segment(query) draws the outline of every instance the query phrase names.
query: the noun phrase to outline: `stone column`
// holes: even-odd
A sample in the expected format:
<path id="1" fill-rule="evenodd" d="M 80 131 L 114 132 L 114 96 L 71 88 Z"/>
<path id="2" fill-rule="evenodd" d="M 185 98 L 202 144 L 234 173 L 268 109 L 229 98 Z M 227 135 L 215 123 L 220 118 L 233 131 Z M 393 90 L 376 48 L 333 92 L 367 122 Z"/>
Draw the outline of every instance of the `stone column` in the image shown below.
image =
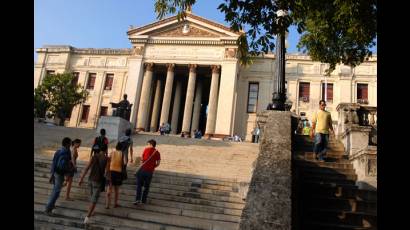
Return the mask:
<path id="1" fill-rule="evenodd" d="M 192 122 L 191 133 L 198 129 L 199 124 L 200 112 L 201 107 L 202 91 L 202 85 L 201 81 L 198 81 L 195 97 L 193 115 Z"/>
<path id="2" fill-rule="evenodd" d="M 153 63 L 147 63 L 145 64 L 146 68 L 144 76 L 143 81 L 139 106 L 138 112 L 137 123 L 137 130 L 140 130 L 145 131 L 148 113 L 149 101 L 150 94 L 152 81 L 153 73 Z"/>
<path id="3" fill-rule="evenodd" d="M 196 69 L 197 65 L 189 65 L 189 77 L 187 90 L 185 104 L 184 113 L 183 117 L 182 132 L 188 134 L 188 136 L 190 132 L 192 113 L 193 103 L 195 90 L 196 74 Z"/>
<path id="4" fill-rule="evenodd" d="M 161 115 L 160 120 L 160 124 L 168 122 L 170 106 L 172 96 L 172 92 L 174 76 L 174 68 L 175 64 L 167 64 L 168 69 L 167 74 L 165 87 L 162 105 Z"/>
<path id="5" fill-rule="evenodd" d="M 171 128 L 171 132 L 172 134 L 176 134 L 177 133 L 177 129 L 179 117 L 179 113 L 180 107 L 181 97 L 182 83 L 177 81 L 176 86 L 174 100 L 173 108 L 172 113 Z"/>
<path id="6" fill-rule="evenodd" d="M 208 110 L 205 135 L 209 136 L 215 133 L 215 128 L 217 111 L 218 99 L 219 74 L 220 66 L 214 66 L 216 65 L 212 66 L 212 75 L 210 91 L 209 97 Z"/>
<path id="7" fill-rule="evenodd" d="M 158 121 L 160 109 L 161 95 L 162 82 L 158 79 L 156 84 L 156 88 L 155 92 L 154 101 L 151 119 L 150 127 L 150 131 L 152 132 L 156 132 L 158 129 Z"/>

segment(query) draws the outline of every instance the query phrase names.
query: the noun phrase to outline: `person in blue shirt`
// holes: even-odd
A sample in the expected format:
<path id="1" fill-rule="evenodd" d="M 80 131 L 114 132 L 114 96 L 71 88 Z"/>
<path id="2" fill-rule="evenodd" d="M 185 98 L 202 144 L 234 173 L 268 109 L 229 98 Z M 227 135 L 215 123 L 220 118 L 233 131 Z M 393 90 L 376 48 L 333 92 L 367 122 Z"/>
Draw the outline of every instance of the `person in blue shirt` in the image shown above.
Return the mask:
<path id="1" fill-rule="evenodd" d="M 50 216 L 52 215 L 52 211 L 55 207 L 56 202 L 59 197 L 64 181 L 64 175 L 69 171 L 62 171 L 59 167 L 62 163 L 60 162 L 66 162 L 67 165 L 71 160 L 71 156 L 70 147 L 72 142 L 70 138 L 66 137 L 62 140 L 62 147 L 55 152 L 52 163 L 51 170 L 50 183 L 54 184 L 50 197 L 46 205 L 45 214 Z"/>

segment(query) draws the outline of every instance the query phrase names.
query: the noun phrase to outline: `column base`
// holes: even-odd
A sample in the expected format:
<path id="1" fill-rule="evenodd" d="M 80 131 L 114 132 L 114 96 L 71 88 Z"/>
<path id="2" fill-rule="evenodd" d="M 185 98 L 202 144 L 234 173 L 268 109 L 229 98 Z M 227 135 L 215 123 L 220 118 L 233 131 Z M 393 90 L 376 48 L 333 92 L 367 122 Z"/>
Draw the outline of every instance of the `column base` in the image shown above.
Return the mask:
<path id="1" fill-rule="evenodd" d="M 209 139 L 214 138 L 222 139 L 226 137 L 228 137 L 231 135 L 223 134 L 212 134 L 206 133 L 204 136 L 205 139 Z"/>
<path id="2" fill-rule="evenodd" d="M 140 131 L 144 132 L 145 130 L 145 128 L 137 128 L 135 130 L 138 132 L 142 132 Z"/>
<path id="3" fill-rule="evenodd" d="M 189 132 L 181 132 L 181 136 L 183 134 L 185 138 L 191 138 L 191 133 Z"/>

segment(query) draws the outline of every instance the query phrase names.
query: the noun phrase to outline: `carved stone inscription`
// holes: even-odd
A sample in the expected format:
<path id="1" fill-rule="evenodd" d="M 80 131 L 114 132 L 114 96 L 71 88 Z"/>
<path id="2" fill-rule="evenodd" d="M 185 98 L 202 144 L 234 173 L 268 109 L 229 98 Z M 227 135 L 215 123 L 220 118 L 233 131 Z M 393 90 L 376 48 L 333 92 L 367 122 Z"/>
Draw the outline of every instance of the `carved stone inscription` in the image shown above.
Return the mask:
<path id="1" fill-rule="evenodd" d="M 214 47 L 203 47 L 187 46 L 183 47 L 167 46 L 147 46 L 145 56 L 146 58 L 169 59 L 188 59 L 211 60 L 221 60 L 224 56 L 224 50 L 220 48 Z"/>

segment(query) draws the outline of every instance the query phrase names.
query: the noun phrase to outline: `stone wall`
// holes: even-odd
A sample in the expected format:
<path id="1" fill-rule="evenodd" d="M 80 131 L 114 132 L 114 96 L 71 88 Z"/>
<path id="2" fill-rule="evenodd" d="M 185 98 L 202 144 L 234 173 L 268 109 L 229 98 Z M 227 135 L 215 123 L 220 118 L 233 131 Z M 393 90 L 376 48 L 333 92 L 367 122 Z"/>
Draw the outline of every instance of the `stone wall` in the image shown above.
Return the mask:
<path id="1" fill-rule="evenodd" d="M 290 230 L 291 228 L 291 127 L 291 113 L 279 111 L 267 111 L 260 114 L 260 118 L 262 135 L 261 134 L 260 150 L 250 184 L 248 194 L 247 194 L 245 207 L 242 214 L 240 225 L 240 230 L 256 229 L 261 230 Z"/>

